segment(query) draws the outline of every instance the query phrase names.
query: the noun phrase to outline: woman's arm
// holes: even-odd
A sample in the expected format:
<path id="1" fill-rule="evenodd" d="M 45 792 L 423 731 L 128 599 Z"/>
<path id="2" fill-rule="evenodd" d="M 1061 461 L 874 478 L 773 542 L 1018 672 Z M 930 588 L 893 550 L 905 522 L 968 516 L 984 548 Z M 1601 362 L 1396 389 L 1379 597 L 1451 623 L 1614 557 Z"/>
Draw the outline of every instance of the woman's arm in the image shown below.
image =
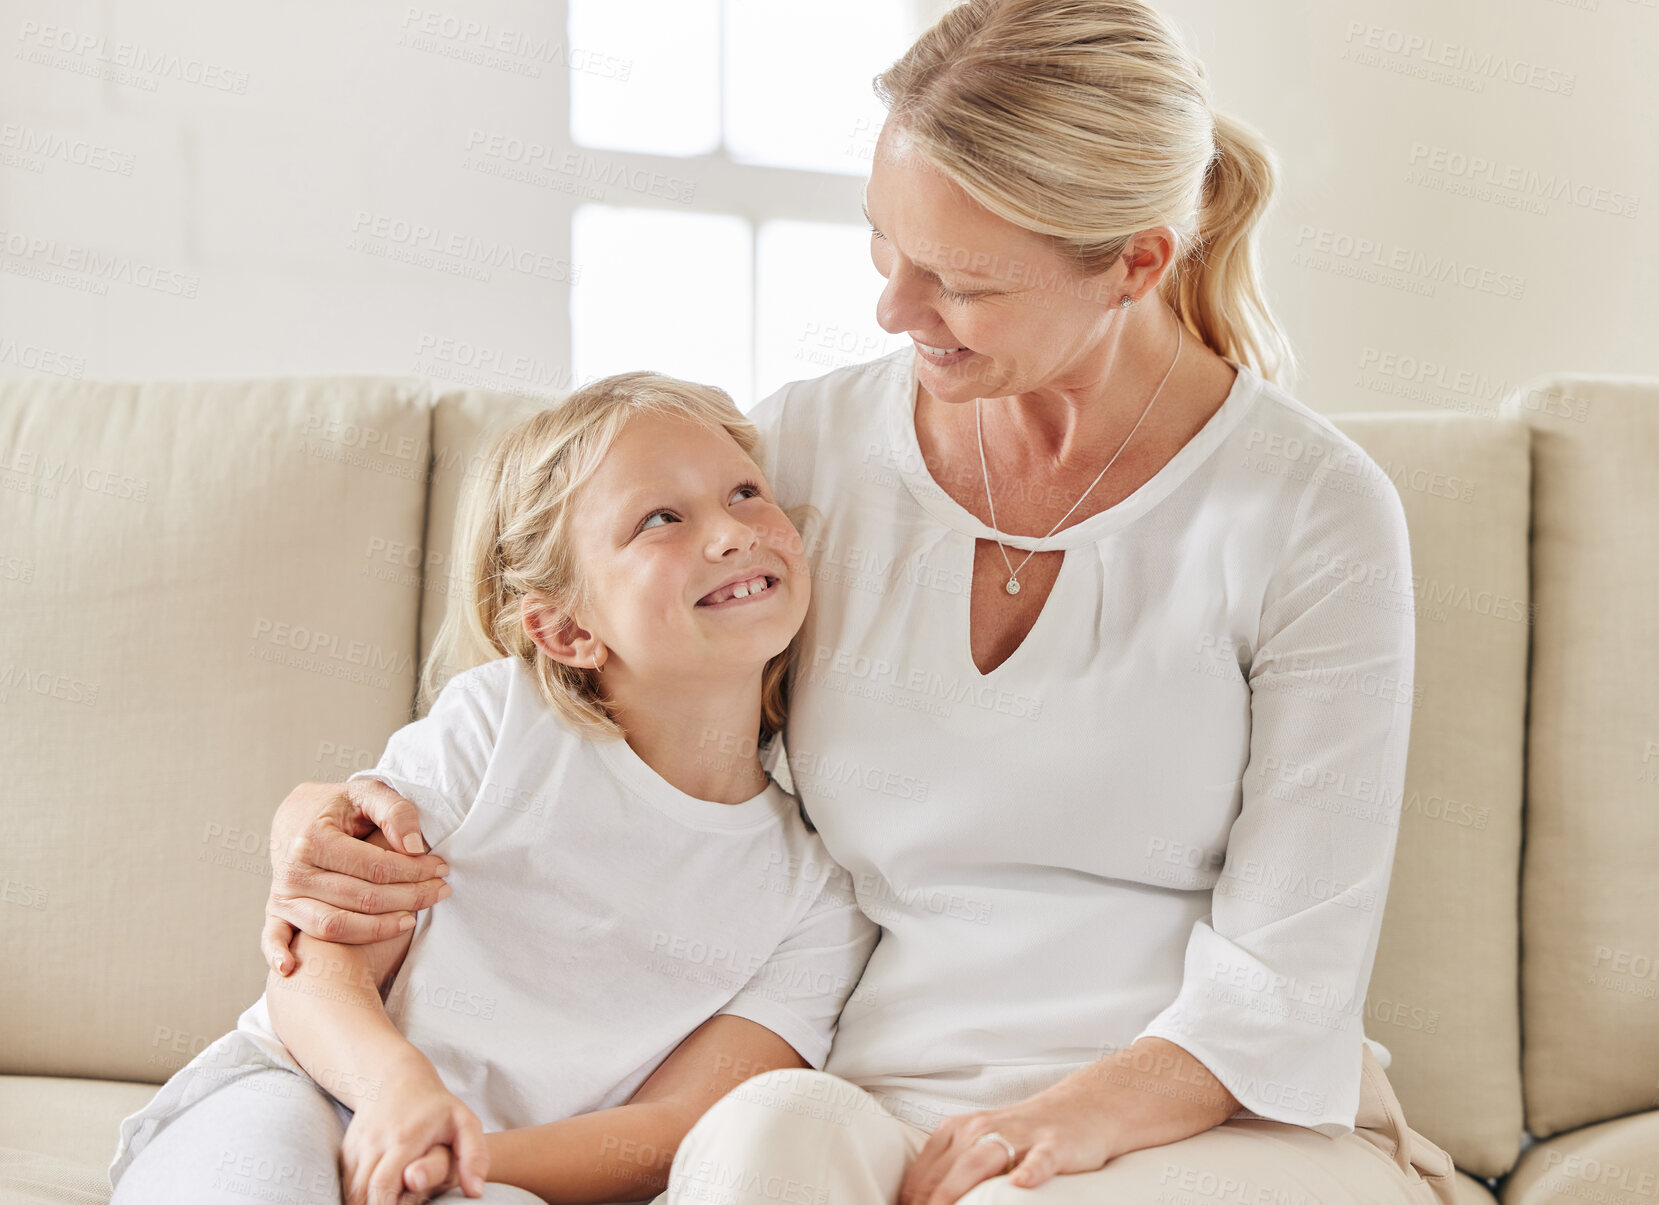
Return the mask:
<path id="1" fill-rule="evenodd" d="M 645 1199 L 666 1190 L 669 1166 L 681 1140 L 705 1111 L 739 1083 L 769 1069 L 809 1066 L 786 1041 L 762 1025 L 742 1017 L 721 1014 L 711 1017 L 683 1040 L 624 1105 L 539 1126 L 486 1134 L 491 1179 L 526 1189 L 553 1204 Z"/>
<path id="2" fill-rule="evenodd" d="M 1080 1070 L 1030 1099 L 1079 1097 L 1086 1108 L 1091 1104 L 1100 1116 L 1108 1159 L 1122 1153 L 1174 1142 L 1205 1132 L 1231 1117 L 1241 1106 L 1237 1099 L 1207 1067 L 1184 1048 L 1164 1038 L 1147 1036 Z"/>
<path id="3" fill-rule="evenodd" d="M 323 782 L 301 784 L 284 800 L 273 817 L 270 844 L 273 876 L 261 946 L 266 962 L 280 977 L 291 973 L 296 962 L 290 947 L 296 929 L 328 942 L 359 944 L 385 941 L 414 926 L 414 912 L 431 906 L 449 893 L 442 877 L 449 870 L 440 857 L 425 852 L 416 806 L 386 784 L 362 778 L 347 784 Z M 379 829 L 396 842 L 371 843 L 365 839 Z M 396 853 L 396 846 L 420 853 Z"/>
<path id="4" fill-rule="evenodd" d="M 1007 1108 L 958 1114 L 942 1120 L 909 1170 L 898 1194 L 899 1205 L 951 1205 L 979 1182 L 1003 1173 L 1007 1149 L 995 1142 L 975 1143 L 980 1136 L 994 1130 L 1016 1146 L 1018 1165 L 1009 1180 L 1015 1187 L 1032 1188 L 1057 1174 L 1098 1169 L 1120 1154 L 1182 1140 L 1217 1126 L 1236 1112 L 1241 1104 L 1205 1065 L 1174 1042 L 1150 1035 L 1074 1072 L 1047 1088 Z"/>

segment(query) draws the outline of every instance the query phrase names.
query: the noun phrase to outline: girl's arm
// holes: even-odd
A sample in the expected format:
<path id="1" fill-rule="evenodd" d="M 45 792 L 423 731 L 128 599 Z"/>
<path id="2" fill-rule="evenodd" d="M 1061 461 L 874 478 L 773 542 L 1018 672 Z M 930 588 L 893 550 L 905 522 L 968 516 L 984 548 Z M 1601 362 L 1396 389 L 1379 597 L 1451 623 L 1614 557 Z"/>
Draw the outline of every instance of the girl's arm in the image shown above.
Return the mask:
<path id="1" fill-rule="evenodd" d="M 378 942 L 356 945 L 335 944 L 301 933 L 292 948 L 297 964 L 291 976 L 268 974 L 267 1003 L 273 1027 L 295 1058 L 313 1079 L 355 1112 L 363 1103 L 382 1097 L 387 1078 L 422 1068 L 432 1072 L 431 1062 L 398 1031 L 387 1016 L 381 993 L 398 971 L 411 942 L 412 929 Z M 389 849 L 385 836 L 377 831 L 368 840 Z"/>
<path id="2" fill-rule="evenodd" d="M 624 1105 L 536 1126 L 487 1134 L 490 1180 L 518 1186 L 555 1205 L 591 1202 L 633 1201 L 651 1197 L 666 1190 L 669 1166 L 681 1140 L 708 1108 L 741 1082 L 770 1069 L 809 1067 L 789 1043 L 766 1027 L 742 1017 L 724 1014 L 711 1017 L 683 1040 Z"/>
<path id="3" fill-rule="evenodd" d="M 272 969 L 267 980 L 267 1005 L 273 1027 L 296 1061 L 321 1086 L 355 1112 L 343 1153 L 343 1198 L 358 1201 L 378 1189 L 404 1188 L 404 1170 L 438 1143 L 454 1146 L 453 1177 L 471 1197 L 481 1194 L 488 1163 L 477 1118 L 446 1090 L 433 1064 L 389 1021 L 381 993 L 398 971 L 411 943 L 412 928 L 380 942 L 342 946 L 301 933 L 292 949 L 297 963 L 290 977 Z M 370 835 L 369 841 L 389 848 L 383 833 Z"/>

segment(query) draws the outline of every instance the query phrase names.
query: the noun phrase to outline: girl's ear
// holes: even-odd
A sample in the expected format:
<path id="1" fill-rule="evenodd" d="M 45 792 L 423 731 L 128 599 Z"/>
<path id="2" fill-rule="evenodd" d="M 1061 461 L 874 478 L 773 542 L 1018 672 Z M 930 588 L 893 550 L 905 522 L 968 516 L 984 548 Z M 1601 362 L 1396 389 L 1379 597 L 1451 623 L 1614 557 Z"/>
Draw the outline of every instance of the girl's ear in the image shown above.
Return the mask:
<path id="1" fill-rule="evenodd" d="M 593 668 L 607 659 L 608 651 L 597 636 L 577 623 L 574 617 L 555 600 L 544 594 L 533 592 L 526 596 L 523 608 L 523 623 L 526 633 L 539 649 L 555 660 L 579 668 Z"/>

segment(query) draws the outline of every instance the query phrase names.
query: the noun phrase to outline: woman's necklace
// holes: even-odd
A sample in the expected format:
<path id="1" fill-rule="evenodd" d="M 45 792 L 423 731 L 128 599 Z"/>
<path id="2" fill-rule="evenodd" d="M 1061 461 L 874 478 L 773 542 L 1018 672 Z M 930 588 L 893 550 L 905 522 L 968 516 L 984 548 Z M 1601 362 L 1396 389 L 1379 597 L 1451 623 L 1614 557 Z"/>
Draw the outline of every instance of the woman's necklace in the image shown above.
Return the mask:
<path id="1" fill-rule="evenodd" d="M 1065 521 L 1093 491 L 1151 409 L 1178 360 L 1182 345 L 1182 323 L 1178 322 L 1178 341 L 1175 355 L 1166 374 L 1144 409 L 1142 414 L 1112 457 L 1083 494 L 1045 536 L 1041 537 L 1016 569 L 1013 565 L 1000 538 L 1002 534 L 997 528 L 983 444 L 980 416 L 980 399 L 975 399 L 976 431 L 992 529 L 1010 574 L 1005 590 L 1008 594 L 1015 595 L 1021 590 L 1017 574 L 1038 550 L 1043 542 L 1053 535 Z"/>

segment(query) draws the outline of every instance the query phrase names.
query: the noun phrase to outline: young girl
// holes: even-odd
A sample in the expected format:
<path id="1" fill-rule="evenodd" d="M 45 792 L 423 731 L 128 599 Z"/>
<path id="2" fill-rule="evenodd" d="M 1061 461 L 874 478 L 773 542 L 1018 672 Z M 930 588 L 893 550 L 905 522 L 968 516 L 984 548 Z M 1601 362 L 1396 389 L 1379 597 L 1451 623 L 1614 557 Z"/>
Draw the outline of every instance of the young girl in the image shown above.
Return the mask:
<path id="1" fill-rule="evenodd" d="M 491 1201 L 629 1201 L 662 1192 L 675 1148 L 696 1118 L 737 1083 L 772 1067 L 823 1067 L 839 1014 L 880 933 L 855 905 L 850 879 L 761 766 L 757 743 L 781 730 L 792 641 L 804 620 L 811 588 L 799 534 L 775 504 L 756 459 L 756 431 L 722 391 L 643 372 L 594 382 L 496 436 L 461 508 L 456 545 L 468 575 L 421 676 L 428 700 L 447 665 L 471 665 L 444 684 L 428 715 L 393 734 L 377 767 L 351 776 L 383 781 L 416 804 L 424 836 L 446 863 L 454 895 L 397 938 L 362 947 L 298 938 L 293 976 L 270 975 L 265 995 L 123 1124 L 110 1175 L 116 1205 L 253 1199 L 280 1205 L 421 1201 L 456 1190 Z"/>

